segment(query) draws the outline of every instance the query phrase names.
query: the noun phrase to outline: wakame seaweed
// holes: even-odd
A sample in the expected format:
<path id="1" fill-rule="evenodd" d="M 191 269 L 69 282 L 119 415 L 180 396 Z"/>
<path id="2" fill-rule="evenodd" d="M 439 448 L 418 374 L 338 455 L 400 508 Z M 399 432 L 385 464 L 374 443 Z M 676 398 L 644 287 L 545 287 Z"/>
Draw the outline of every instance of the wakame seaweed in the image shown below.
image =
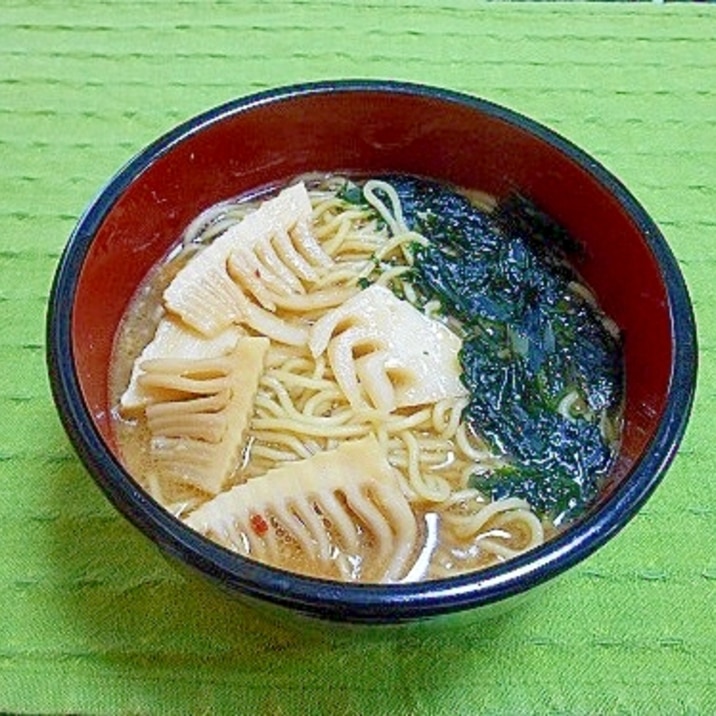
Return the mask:
<path id="1" fill-rule="evenodd" d="M 461 320 L 465 331 L 460 360 L 470 399 L 463 416 L 492 449 L 506 458 L 509 464 L 486 475 L 474 476 L 471 484 L 496 499 L 514 496 L 526 499 L 538 513 L 558 523 L 576 518 L 595 496 L 613 457 L 614 447 L 605 437 L 601 421 L 616 419 L 622 400 L 622 361 L 619 341 L 606 329 L 601 312 L 573 285 L 579 280 L 569 262 L 579 256 L 580 247 L 566 231 L 522 197 L 515 195 L 491 212 L 482 211 L 462 195 L 436 183 L 405 177 L 388 177 L 400 197 L 405 224 L 427 238 L 430 244 L 413 246 L 414 259 L 411 280 L 423 301 L 438 299 L 444 312 Z M 572 411 L 557 410 L 565 396 L 571 396 Z"/>

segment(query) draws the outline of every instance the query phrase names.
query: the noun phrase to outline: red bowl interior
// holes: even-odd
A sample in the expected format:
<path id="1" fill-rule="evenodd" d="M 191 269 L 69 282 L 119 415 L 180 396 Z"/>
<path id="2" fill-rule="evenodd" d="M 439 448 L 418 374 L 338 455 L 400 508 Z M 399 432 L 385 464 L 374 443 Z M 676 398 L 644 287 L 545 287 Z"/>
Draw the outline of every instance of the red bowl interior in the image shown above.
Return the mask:
<path id="1" fill-rule="evenodd" d="M 562 224 L 585 246 L 585 258 L 577 268 L 624 333 L 626 380 L 625 431 L 616 470 L 622 476 L 641 455 L 656 430 L 666 400 L 673 361 L 671 324 L 666 292 L 657 262 L 636 220 L 614 194 L 573 156 L 566 141 L 557 148 L 530 124 L 435 95 L 355 90 L 348 92 L 306 93 L 220 112 L 176 142 L 142 170 L 108 212 L 87 253 L 76 289 L 72 318 L 72 346 L 81 389 L 98 428 L 108 445 L 113 445 L 108 406 L 108 368 L 116 328 L 139 283 L 177 240 L 187 224 L 202 210 L 219 201 L 309 172 L 402 172 L 426 176 L 502 196 L 518 189 Z"/>

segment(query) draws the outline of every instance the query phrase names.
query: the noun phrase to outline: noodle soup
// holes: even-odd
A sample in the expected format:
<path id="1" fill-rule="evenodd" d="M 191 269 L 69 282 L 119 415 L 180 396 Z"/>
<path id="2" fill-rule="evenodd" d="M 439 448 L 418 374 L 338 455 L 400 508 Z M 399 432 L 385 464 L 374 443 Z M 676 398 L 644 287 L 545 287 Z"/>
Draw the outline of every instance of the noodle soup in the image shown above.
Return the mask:
<path id="1" fill-rule="evenodd" d="M 115 434 L 127 469 L 152 497 L 191 527 L 229 549 L 280 568 L 333 580 L 389 583 L 434 579 L 488 567 L 538 546 L 590 507 L 603 485 L 616 452 L 621 422 L 622 370 L 618 329 L 603 313 L 570 264 L 579 250 L 568 234 L 519 196 L 499 204 L 491 197 L 404 176 L 357 180 L 331 176 L 304 178 L 262 200 L 236 200 L 209 208 L 189 226 L 176 249 L 145 281 L 128 310 L 117 337 L 111 371 Z"/>

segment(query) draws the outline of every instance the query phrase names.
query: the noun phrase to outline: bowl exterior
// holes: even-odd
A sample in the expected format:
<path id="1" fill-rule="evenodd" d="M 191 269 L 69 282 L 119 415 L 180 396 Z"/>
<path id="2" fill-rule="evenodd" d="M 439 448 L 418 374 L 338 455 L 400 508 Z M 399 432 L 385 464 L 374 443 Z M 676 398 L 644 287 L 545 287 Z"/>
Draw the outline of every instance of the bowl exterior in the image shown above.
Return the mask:
<path id="1" fill-rule="evenodd" d="M 483 100 L 436 88 L 392 82 L 342 81 L 286 87 L 228 103 L 184 123 L 142 151 L 109 181 L 79 220 L 57 269 L 48 312 L 48 363 L 54 399 L 73 445 L 96 482 L 120 511 L 168 553 L 234 593 L 308 615 L 362 623 L 401 623 L 487 607 L 522 594 L 588 556 L 623 527 L 653 491 L 673 458 L 687 423 L 694 392 L 696 365 L 695 327 L 688 293 L 675 260 L 658 228 L 625 187 L 596 161 L 557 134 L 523 116 Z M 565 533 L 534 552 L 478 574 L 416 585 L 356 586 L 303 578 L 243 559 L 192 533 L 140 490 L 119 462 L 111 428 L 107 378 L 115 331 L 140 281 L 177 241 L 189 222 L 208 206 L 234 196 L 248 194 L 315 171 L 353 174 L 410 173 L 488 192 L 499 198 L 519 190 L 566 227 L 584 245 L 584 257 L 577 267 L 625 334 L 626 399 L 624 439 L 612 484 L 594 510 Z"/>

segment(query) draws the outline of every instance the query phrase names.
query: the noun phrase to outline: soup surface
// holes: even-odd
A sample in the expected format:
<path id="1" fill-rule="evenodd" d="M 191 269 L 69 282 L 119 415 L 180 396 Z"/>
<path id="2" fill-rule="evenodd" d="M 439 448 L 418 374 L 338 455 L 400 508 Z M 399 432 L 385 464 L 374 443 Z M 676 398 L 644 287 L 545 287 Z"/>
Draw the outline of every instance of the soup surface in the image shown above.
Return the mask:
<path id="1" fill-rule="evenodd" d="M 231 550 L 284 569 L 336 580 L 385 583 L 438 578 L 487 567 L 536 547 L 590 507 L 606 478 L 619 440 L 622 396 L 622 364 L 618 331 L 570 265 L 580 248 L 570 236 L 529 202 L 516 196 L 498 205 L 491 197 L 403 175 L 356 181 L 337 176 L 306 177 L 259 200 L 231 200 L 208 209 L 190 225 L 176 248 L 140 287 L 118 332 L 111 369 L 113 422 L 122 457 L 130 473 L 160 503 L 194 529 Z"/>

